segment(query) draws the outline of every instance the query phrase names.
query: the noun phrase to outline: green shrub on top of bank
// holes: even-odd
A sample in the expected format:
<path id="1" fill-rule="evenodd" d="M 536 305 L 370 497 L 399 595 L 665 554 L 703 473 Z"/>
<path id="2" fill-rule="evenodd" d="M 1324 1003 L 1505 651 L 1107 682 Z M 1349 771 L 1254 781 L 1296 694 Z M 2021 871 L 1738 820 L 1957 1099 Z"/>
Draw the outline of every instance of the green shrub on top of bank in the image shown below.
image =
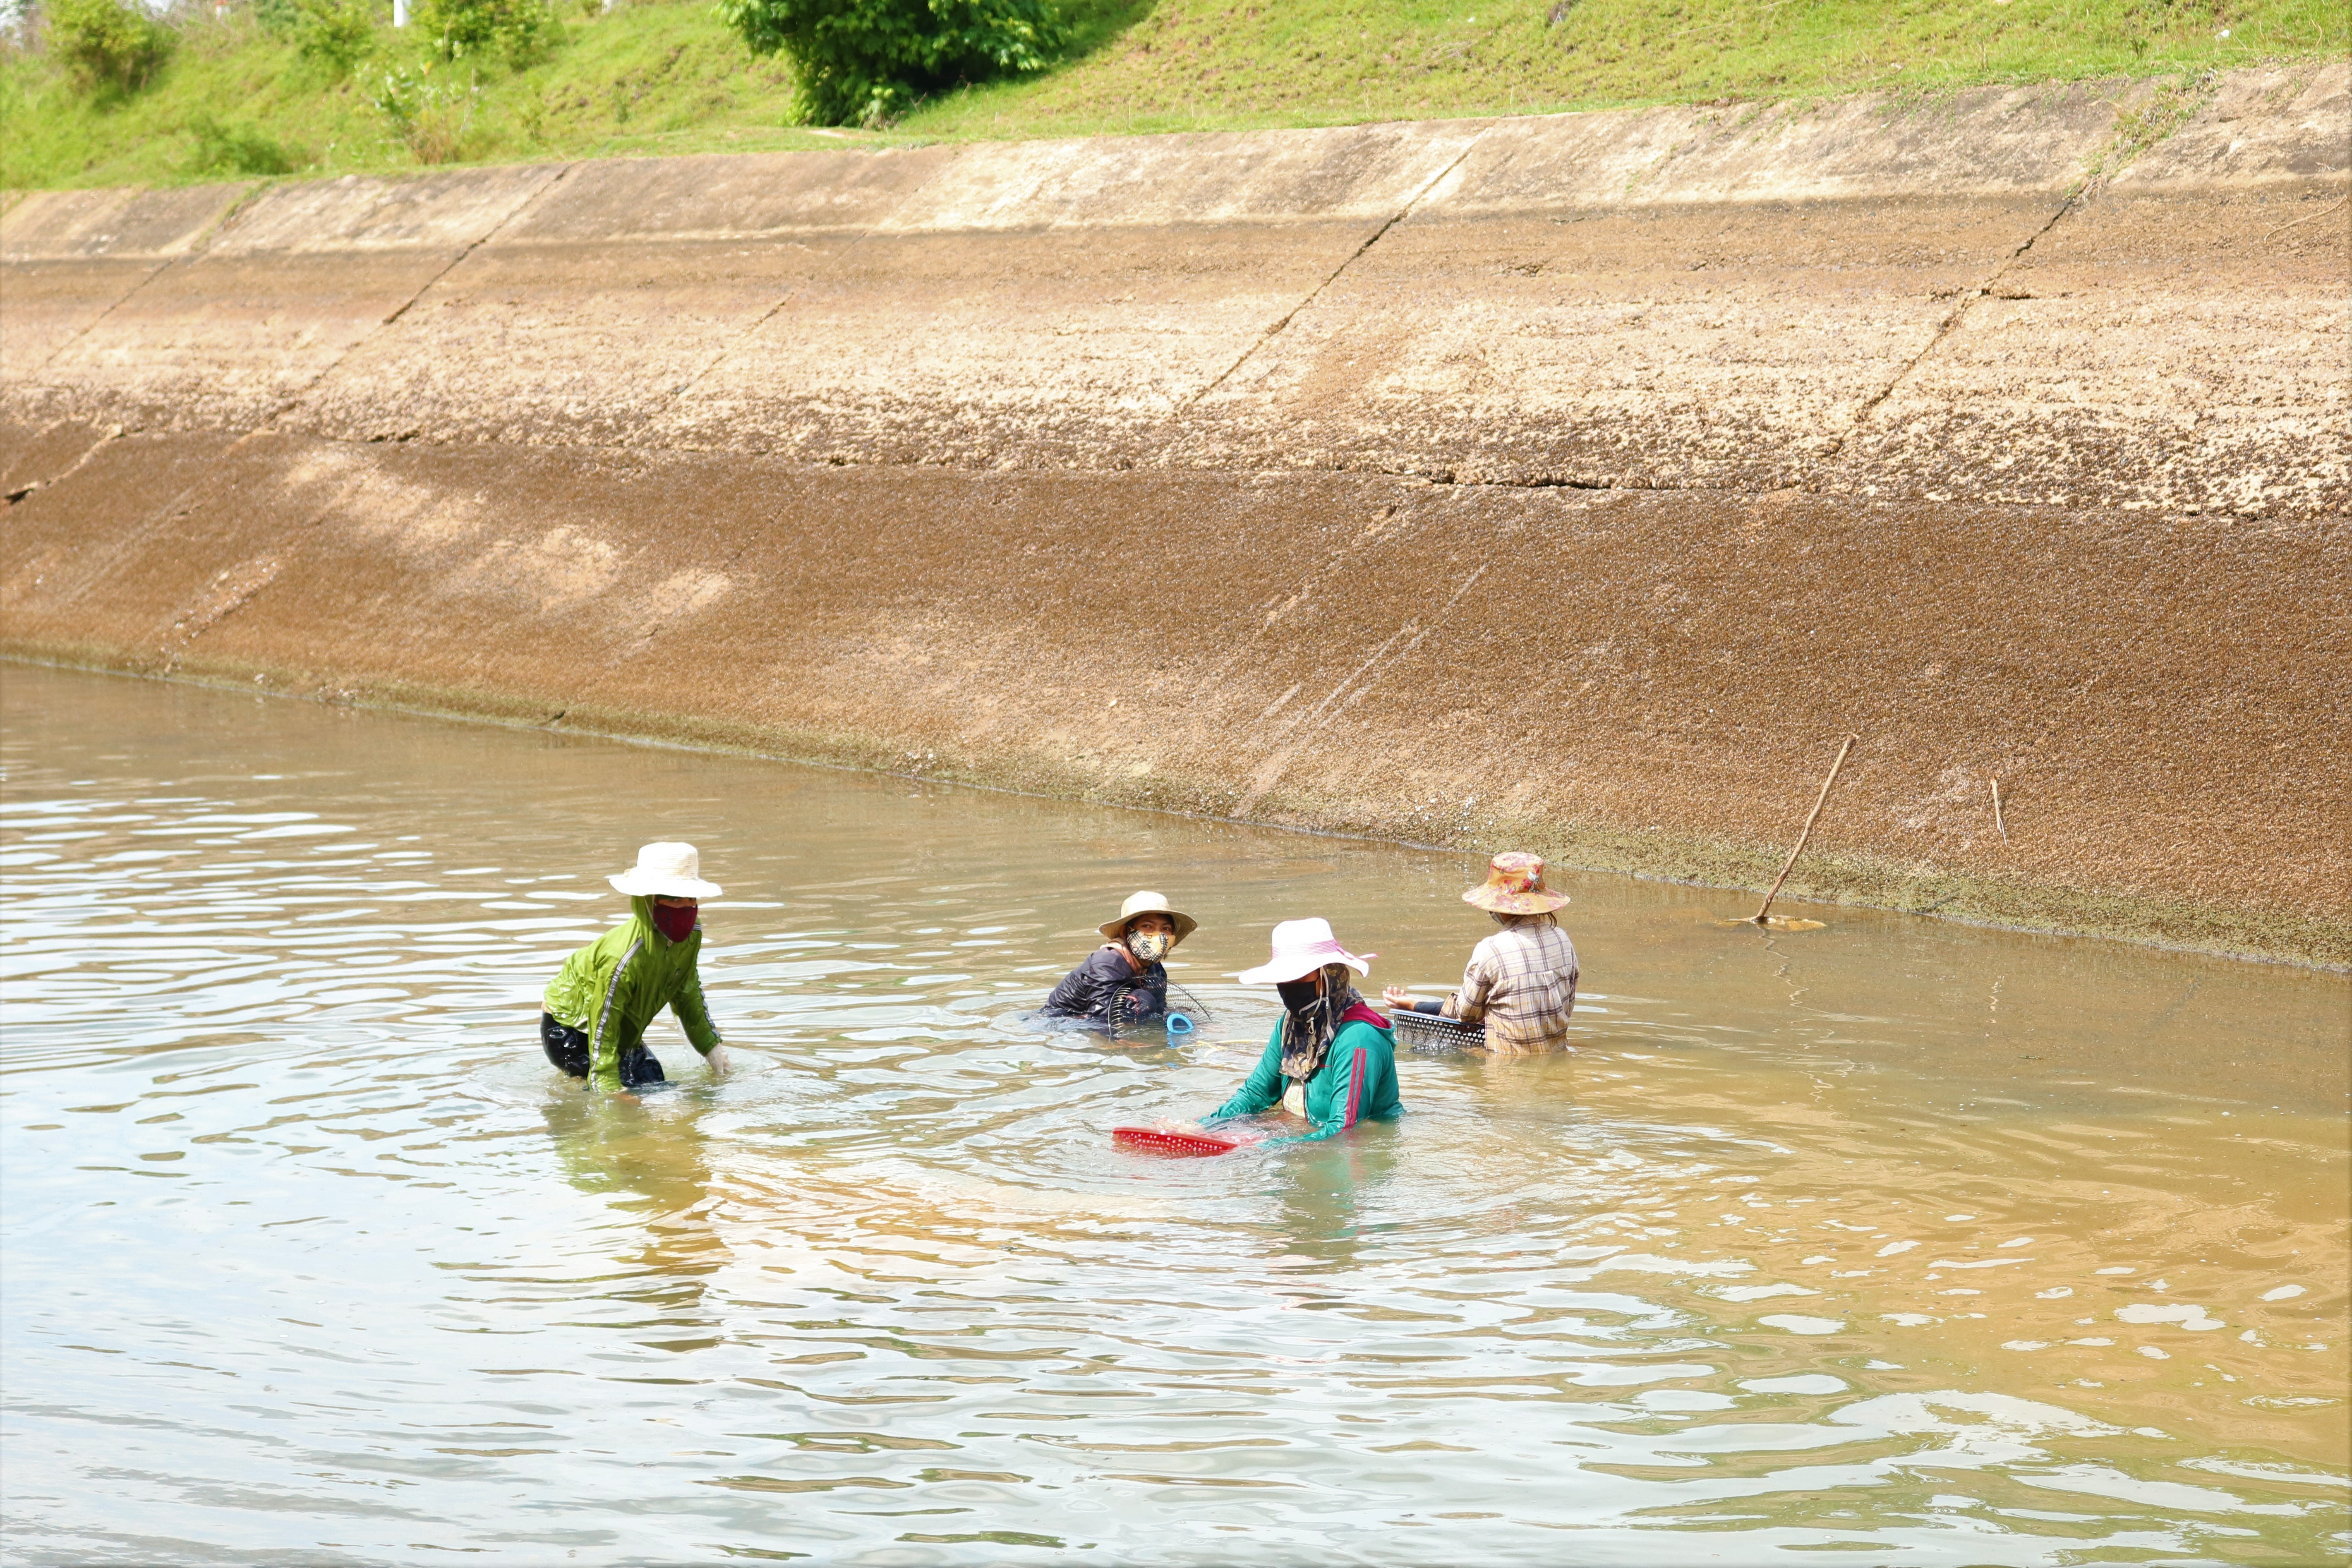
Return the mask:
<path id="1" fill-rule="evenodd" d="M 128 93 L 144 86 L 170 57 L 176 36 L 148 10 L 131 0 L 52 0 L 45 9 L 49 47 L 75 86 L 90 92 Z"/>
<path id="2" fill-rule="evenodd" d="M 417 17 L 419 28 L 438 58 L 445 62 L 494 59 L 510 68 L 524 68 L 549 55 L 562 41 L 562 27 L 547 0 L 424 0 Z"/>
<path id="3" fill-rule="evenodd" d="M 420 0 L 411 26 L 391 26 L 392 0 L 152 0 L 161 16 L 108 0 L 0 0 L 0 185 L 163 184 L 268 173 L 283 160 L 299 174 L 394 172 L 420 164 L 775 149 L 968 139 L 1237 129 L 1535 112 L 1642 104 L 1790 100 L 1874 89 L 1920 97 L 1971 86 L 2135 78 L 2198 84 L 2211 71 L 2271 61 L 2340 60 L 2352 47 L 2352 8 L 2334 0 L 1056 0 L 1057 15 L 1001 0 L 948 0 L 949 43 L 908 54 L 895 45 L 804 71 L 789 40 L 799 17 L 876 14 L 927 0 L 800 0 L 756 17 L 738 0 L 740 32 L 702 0 Z M 971 37 L 1026 17 L 1030 31 L 982 47 Z M 866 126 L 849 133 L 802 128 L 831 120 Z"/>
<path id="4" fill-rule="evenodd" d="M 719 0 L 718 13 L 756 55 L 783 52 L 791 60 L 802 119 L 810 123 L 878 127 L 898 118 L 927 94 L 968 83 L 1042 71 L 1054 62 L 1068 41 L 1069 31 L 1052 0 Z"/>
<path id="5" fill-rule="evenodd" d="M 479 75 L 471 69 L 436 71 L 434 61 L 420 66 L 377 72 L 369 89 L 369 98 L 396 138 L 420 165 L 438 165 L 462 162 L 467 155 L 482 92 Z"/>
<path id="6" fill-rule="evenodd" d="M 378 23 L 367 0 L 254 0 L 253 13 L 259 25 L 274 35 L 291 41 L 301 59 L 324 68 L 331 80 L 346 77 L 376 48 Z"/>

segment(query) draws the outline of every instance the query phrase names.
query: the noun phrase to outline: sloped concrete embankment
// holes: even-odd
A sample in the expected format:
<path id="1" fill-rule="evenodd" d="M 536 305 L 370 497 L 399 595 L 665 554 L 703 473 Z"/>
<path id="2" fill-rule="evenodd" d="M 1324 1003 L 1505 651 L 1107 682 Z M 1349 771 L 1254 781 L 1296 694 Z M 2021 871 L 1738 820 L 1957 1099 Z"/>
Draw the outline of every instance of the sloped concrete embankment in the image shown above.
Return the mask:
<path id="1" fill-rule="evenodd" d="M 919 771 L 1076 795 L 1477 847 L 1524 844 L 1574 863 L 1752 885 L 1767 877 L 1840 735 L 1864 736 L 1794 888 L 1896 907 L 2343 963 L 2347 957 L 2347 71 L 2336 67 L 2221 79 L 2184 98 L 2144 88 L 1999 92 L 1750 112 L 1680 110 L 1303 132 L 576 164 L 273 186 L 20 195 L 5 213 L 4 646 L 34 657 Z"/>

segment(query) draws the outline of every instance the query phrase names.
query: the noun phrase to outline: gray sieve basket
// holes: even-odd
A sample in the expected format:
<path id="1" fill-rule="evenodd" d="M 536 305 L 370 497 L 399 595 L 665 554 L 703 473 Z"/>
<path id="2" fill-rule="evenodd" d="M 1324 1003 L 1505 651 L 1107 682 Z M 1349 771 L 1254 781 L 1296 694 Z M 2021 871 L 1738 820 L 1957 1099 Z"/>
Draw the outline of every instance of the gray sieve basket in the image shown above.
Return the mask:
<path id="1" fill-rule="evenodd" d="M 1390 1015 L 1398 1044 L 1410 1050 L 1426 1055 L 1484 1049 L 1486 1041 L 1484 1024 L 1469 1024 L 1435 1015 L 1401 1010 Z"/>

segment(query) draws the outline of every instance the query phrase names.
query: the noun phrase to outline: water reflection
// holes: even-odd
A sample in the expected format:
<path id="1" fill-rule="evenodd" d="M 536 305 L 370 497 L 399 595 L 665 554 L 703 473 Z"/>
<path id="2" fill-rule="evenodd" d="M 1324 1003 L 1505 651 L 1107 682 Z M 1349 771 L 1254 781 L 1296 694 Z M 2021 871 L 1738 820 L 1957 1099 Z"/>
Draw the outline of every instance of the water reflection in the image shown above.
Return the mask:
<path id="1" fill-rule="evenodd" d="M 686 1091 L 675 1089 L 645 1096 L 604 1096 L 567 1085 L 544 1106 L 550 1142 L 572 1188 L 603 1201 L 610 1217 L 604 1226 L 617 1247 L 602 1295 L 641 1308 L 646 1316 L 626 1326 L 648 1336 L 638 1342 L 672 1351 L 704 1349 L 719 1342 L 719 1318 L 703 1306 L 711 1279 L 732 1258 L 712 1217 L 718 1203 L 695 1110 L 674 1103 Z"/>
<path id="2" fill-rule="evenodd" d="M 12 668 L 6 681 L 1 1321 L 11 1560 L 408 1562 L 457 1550 L 528 1562 L 803 1556 L 825 1563 L 994 1563 L 1066 1549 L 1125 1562 L 1833 1562 L 2327 1561 L 2345 1542 L 2345 980 L 1839 911 L 1821 932 L 1724 931 L 1702 891 L 1572 878 L 1587 987 L 1575 1057 L 1400 1058 L 1406 1117 L 1335 1140 L 1187 1162 L 1120 1153 L 1108 1127 L 1213 1108 L 1255 1060 L 1273 1004 L 1227 978 L 1262 955 L 1274 920 L 1339 906 L 1384 938 L 1375 980 L 1450 984 L 1469 941 L 1456 897 L 1475 868 L 1447 858 L 825 773 Z M 678 1081 L 643 1098 L 591 1096 L 546 1068 L 532 1031 L 546 974 L 615 914 L 601 874 L 656 837 L 689 837 L 738 897 L 711 907 L 705 982 L 740 1068 L 714 1081 L 665 1023 L 653 1035 Z M 1043 1033 L 1024 1019 L 1118 896 L 1164 887 L 1204 921 L 1172 976 L 1209 1008 L 1192 1038 Z"/>
<path id="3" fill-rule="evenodd" d="M 1310 1264 L 1318 1270 L 1350 1270 L 1360 1263 L 1366 1240 L 1365 1202 L 1376 1204 L 1380 1190 L 1394 1173 L 1397 1142 L 1391 1125 L 1367 1122 L 1345 1137 L 1293 1146 L 1267 1163 L 1273 1179 L 1264 1214 L 1257 1219 L 1287 1243 L 1281 1260 L 1294 1268 Z M 1284 1131 L 1293 1131 L 1306 1124 L 1292 1120 Z"/>

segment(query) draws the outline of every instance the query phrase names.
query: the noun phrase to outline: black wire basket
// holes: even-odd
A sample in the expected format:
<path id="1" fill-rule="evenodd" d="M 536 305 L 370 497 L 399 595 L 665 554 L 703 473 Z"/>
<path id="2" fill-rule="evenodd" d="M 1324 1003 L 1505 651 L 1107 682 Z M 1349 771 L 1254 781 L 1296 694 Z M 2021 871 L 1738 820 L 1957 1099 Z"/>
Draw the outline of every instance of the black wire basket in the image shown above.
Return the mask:
<path id="1" fill-rule="evenodd" d="M 1398 1010 L 1390 1015 L 1398 1044 L 1417 1053 L 1436 1054 L 1485 1049 L 1486 1033 L 1483 1024 L 1471 1023 L 1418 1011 Z"/>

